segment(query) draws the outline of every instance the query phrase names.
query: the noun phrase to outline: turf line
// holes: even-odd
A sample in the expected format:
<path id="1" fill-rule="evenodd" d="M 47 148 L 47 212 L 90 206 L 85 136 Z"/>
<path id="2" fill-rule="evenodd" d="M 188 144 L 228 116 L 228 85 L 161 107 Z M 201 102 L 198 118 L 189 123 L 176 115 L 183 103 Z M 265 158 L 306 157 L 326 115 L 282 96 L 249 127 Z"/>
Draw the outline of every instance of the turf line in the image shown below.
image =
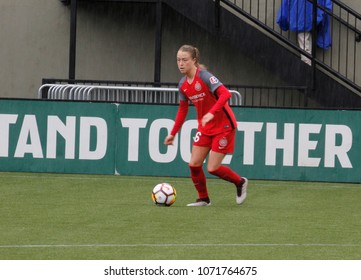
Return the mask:
<path id="1" fill-rule="evenodd" d="M 64 248 L 87 247 L 361 247 L 361 244 L 295 244 L 291 243 L 287 244 L 244 244 L 236 243 L 234 244 L 46 244 L 10 245 L 0 245 L 0 249 L 4 249 L 11 248 L 15 249 L 24 248 Z"/>
<path id="2" fill-rule="evenodd" d="M 0 176 L 4 175 L 4 177 L 24 179 L 39 179 L 46 180 L 61 179 L 84 180 L 95 181 L 107 177 L 107 179 L 113 179 L 117 181 L 122 180 L 127 180 L 131 179 L 137 181 L 149 181 L 149 178 L 152 178 L 152 176 L 126 176 L 89 174 L 89 176 L 84 176 L 80 174 L 66 174 L 38 173 L 41 175 L 37 176 L 35 172 L 34 175 L 21 174 L 1 174 L 0 172 Z M 348 185 L 327 185 L 312 187 L 314 186 L 308 186 L 305 188 L 312 189 L 325 189 L 329 188 L 338 189 L 357 189 L 361 190 L 360 184 L 344 183 L 339 184 L 350 184 Z M 285 184 L 288 181 L 281 181 L 280 180 L 281 184 L 276 182 L 268 181 L 264 182 L 261 180 L 257 180 L 256 186 L 260 187 L 264 186 L 269 187 L 289 187 Z M 180 182 L 183 183 L 185 178 L 178 179 L 177 177 L 164 177 L 164 180 L 170 180 L 174 183 Z M 214 181 L 210 184 L 215 185 L 224 185 L 223 181 Z M 316 184 L 328 184 L 328 182 L 313 182 Z M 303 186 L 291 185 L 292 188 L 301 187 L 305 187 Z M 161 178 L 163 176 L 158 176 Z M 158 178 L 157 176 L 153 178 Z"/>

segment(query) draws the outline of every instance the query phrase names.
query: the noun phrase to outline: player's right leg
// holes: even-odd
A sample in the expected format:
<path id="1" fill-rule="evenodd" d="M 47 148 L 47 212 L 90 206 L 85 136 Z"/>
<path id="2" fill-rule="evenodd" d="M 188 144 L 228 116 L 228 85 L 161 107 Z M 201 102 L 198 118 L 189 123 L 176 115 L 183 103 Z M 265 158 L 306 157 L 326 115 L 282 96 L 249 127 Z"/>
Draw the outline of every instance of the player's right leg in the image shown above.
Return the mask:
<path id="1" fill-rule="evenodd" d="M 211 204 L 210 201 L 206 183 L 206 178 L 203 169 L 203 163 L 205 159 L 209 152 L 210 148 L 208 147 L 197 146 L 193 146 L 192 151 L 191 159 L 189 163 L 189 166 L 191 174 L 191 178 L 196 189 L 198 193 L 198 199 L 193 203 L 188 204 L 187 206 L 208 206 Z"/>

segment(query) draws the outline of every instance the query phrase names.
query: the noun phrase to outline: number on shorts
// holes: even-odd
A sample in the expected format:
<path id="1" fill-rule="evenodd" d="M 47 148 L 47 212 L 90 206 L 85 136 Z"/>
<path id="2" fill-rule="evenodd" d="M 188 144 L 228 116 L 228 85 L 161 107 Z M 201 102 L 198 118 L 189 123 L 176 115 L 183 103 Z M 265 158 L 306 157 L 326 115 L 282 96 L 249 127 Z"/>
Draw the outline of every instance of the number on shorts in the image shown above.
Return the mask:
<path id="1" fill-rule="evenodd" d="M 203 134 L 201 132 L 197 132 L 195 136 L 196 137 L 193 137 L 194 142 L 198 142 L 200 140 L 200 136 Z"/>

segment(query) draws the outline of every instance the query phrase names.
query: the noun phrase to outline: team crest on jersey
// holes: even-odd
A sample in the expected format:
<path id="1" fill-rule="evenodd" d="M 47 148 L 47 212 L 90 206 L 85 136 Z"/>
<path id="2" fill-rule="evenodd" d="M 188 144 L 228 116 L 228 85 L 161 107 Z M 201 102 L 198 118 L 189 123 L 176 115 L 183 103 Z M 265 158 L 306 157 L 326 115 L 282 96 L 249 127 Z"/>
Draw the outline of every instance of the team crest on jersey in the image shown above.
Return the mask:
<path id="1" fill-rule="evenodd" d="M 216 84 L 220 81 L 214 76 L 211 76 L 213 77 L 209 77 L 211 78 L 209 79 L 211 84 Z"/>
<path id="2" fill-rule="evenodd" d="M 219 148 L 221 149 L 226 147 L 228 143 L 228 141 L 226 137 L 223 137 L 223 138 L 219 140 Z"/>
<path id="3" fill-rule="evenodd" d="M 195 90 L 197 91 L 201 91 L 202 89 L 202 88 L 201 84 L 197 81 L 195 85 Z"/>

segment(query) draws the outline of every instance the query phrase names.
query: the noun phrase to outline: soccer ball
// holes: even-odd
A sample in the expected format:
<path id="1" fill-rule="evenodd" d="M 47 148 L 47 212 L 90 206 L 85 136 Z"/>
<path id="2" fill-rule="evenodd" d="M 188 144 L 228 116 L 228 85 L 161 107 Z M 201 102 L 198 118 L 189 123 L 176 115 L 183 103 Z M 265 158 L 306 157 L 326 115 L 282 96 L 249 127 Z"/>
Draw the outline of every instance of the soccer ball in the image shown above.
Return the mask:
<path id="1" fill-rule="evenodd" d="M 156 185 L 153 189 L 152 194 L 152 199 L 154 203 L 158 206 L 170 206 L 175 202 L 176 198 L 176 189 L 171 185 L 167 183 L 161 183 Z"/>

